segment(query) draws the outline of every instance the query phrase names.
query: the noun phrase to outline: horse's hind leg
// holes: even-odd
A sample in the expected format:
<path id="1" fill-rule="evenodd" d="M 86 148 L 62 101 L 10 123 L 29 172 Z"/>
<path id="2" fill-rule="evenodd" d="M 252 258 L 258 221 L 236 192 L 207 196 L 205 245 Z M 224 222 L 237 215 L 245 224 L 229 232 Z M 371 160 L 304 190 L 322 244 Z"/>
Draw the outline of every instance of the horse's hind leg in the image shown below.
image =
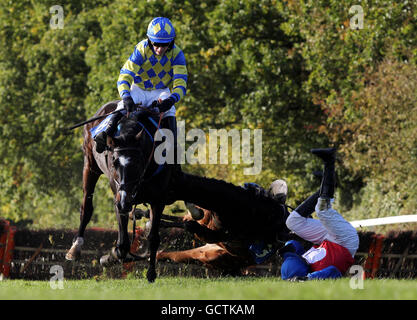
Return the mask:
<path id="1" fill-rule="evenodd" d="M 157 256 L 157 260 L 170 260 L 177 263 L 188 263 L 192 262 L 199 261 L 206 265 L 216 260 L 221 256 L 227 254 L 231 255 L 223 248 L 216 244 L 207 244 L 200 247 L 182 251 L 158 252 Z"/>
<path id="2" fill-rule="evenodd" d="M 85 158 L 85 163 L 83 171 L 83 199 L 80 210 L 80 223 L 78 231 L 77 236 L 74 240 L 73 244 L 69 251 L 67 252 L 66 257 L 67 260 L 75 260 L 80 256 L 81 252 L 81 248 L 84 242 L 84 233 L 87 226 L 91 219 L 94 210 L 93 205 L 93 195 L 96 184 L 101 174 L 100 170 L 95 162 L 91 163 Z"/>
<path id="3" fill-rule="evenodd" d="M 151 214 L 150 218 L 151 226 L 150 232 L 148 237 L 150 253 L 149 263 L 149 268 L 147 272 L 147 278 L 149 282 L 154 282 L 156 278 L 156 257 L 157 251 L 159 247 L 160 241 L 159 231 L 161 218 L 164 207 L 164 205 L 158 205 L 151 205 Z"/>

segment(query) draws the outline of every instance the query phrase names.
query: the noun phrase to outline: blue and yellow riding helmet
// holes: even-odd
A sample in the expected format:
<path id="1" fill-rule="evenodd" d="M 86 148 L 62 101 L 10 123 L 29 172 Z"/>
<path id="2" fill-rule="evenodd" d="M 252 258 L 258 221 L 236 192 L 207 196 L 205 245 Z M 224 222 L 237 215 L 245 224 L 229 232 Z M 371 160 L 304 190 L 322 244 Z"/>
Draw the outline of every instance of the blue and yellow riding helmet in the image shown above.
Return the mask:
<path id="1" fill-rule="evenodd" d="M 172 42 L 175 38 L 176 34 L 175 35 L 175 30 L 171 22 L 168 18 L 162 17 L 156 17 L 149 23 L 147 31 L 147 38 L 154 43 L 168 43 Z"/>

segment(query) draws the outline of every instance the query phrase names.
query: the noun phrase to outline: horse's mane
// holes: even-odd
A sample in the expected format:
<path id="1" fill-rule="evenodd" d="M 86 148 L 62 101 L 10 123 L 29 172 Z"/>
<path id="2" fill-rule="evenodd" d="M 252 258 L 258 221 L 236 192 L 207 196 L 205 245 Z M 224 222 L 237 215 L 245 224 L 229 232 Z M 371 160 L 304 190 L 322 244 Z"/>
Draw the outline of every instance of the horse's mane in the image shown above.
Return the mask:
<path id="1" fill-rule="evenodd" d="M 129 117 L 123 116 L 119 122 L 120 128 L 120 139 L 126 142 L 129 142 L 131 137 L 135 137 L 142 129 L 146 128 L 146 131 L 153 137 L 157 129 L 157 125 L 158 121 L 154 114 L 145 112 L 141 111 L 132 114 L 134 115 Z"/>
<path id="2" fill-rule="evenodd" d="M 120 133 L 118 137 L 118 140 L 124 145 L 128 145 L 133 142 L 134 142 L 135 136 L 140 132 L 141 128 L 138 124 L 137 120 L 133 118 L 129 118 L 125 116 L 123 116 L 121 120 L 119 122 Z"/>

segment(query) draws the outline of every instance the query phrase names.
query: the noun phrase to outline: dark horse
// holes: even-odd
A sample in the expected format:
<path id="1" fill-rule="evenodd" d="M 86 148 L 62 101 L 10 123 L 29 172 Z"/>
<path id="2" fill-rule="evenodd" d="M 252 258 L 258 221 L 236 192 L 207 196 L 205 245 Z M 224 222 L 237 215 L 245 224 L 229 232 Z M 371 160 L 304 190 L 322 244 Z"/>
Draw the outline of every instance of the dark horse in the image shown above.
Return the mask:
<path id="1" fill-rule="evenodd" d="M 225 274 L 239 275 L 243 268 L 255 264 L 255 258 L 249 249 L 250 245 L 258 244 L 272 253 L 290 239 L 289 231 L 285 225 L 285 221 L 289 214 L 284 202 L 273 199 L 268 193 L 260 192 L 252 188 L 248 190 L 223 181 L 183 174 L 182 188 L 177 188 L 177 196 L 202 205 L 208 206 L 211 210 L 204 209 L 191 203 L 187 204 L 188 213 L 184 218 L 173 223 L 163 222 L 163 226 L 173 226 L 182 227 L 194 234 L 196 238 L 209 244 L 204 246 L 183 251 L 158 252 L 157 259 L 162 261 L 167 259 L 177 262 L 189 262 L 198 260 L 209 268 L 219 269 Z M 163 215 L 162 219 L 173 221 L 172 217 Z"/>
<path id="2" fill-rule="evenodd" d="M 208 236 L 221 237 L 216 242 L 245 239 L 245 241 L 253 241 L 262 240 L 268 243 L 273 243 L 288 231 L 285 224 L 287 213 L 285 206 L 274 200 L 221 180 L 205 178 L 175 171 L 173 166 L 167 164 L 158 172 L 159 167 L 154 161 L 153 153 L 154 147 L 153 135 L 134 119 L 125 117 L 119 122 L 120 134 L 117 138 L 110 139 L 111 150 L 100 154 L 96 153 L 90 130 L 98 121 L 89 124 L 84 127 L 84 140 L 83 149 L 84 155 L 83 188 L 84 193 L 81 208 L 80 225 L 76 239 L 66 256 L 68 260 L 76 259 L 81 250 L 85 229 L 91 218 L 93 211 L 92 203 L 95 186 L 101 174 L 105 174 L 109 179 L 111 188 L 115 196 L 115 207 L 119 228 L 117 246 L 99 261 L 103 264 L 134 261 L 139 258 L 130 253 L 130 244 L 127 230 L 129 214 L 135 204 L 147 203 L 151 205 L 150 221 L 152 226 L 148 237 L 150 258 L 147 280 L 153 282 L 156 277 L 155 265 L 156 255 L 160 242 L 159 231 L 162 213 L 165 206 L 179 200 L 193 203 L 203 208 L 217 212 L 222 218 L 222 222 L 228 231 L 225 237 L 223 233 L 213 234 L 208 230 L 204 230 Z M 107 114 L 115 109 L 118 101 L 114 101 L 106 104 L 97 112 L 96 116 Z M 195 221 L 187 225 L 189 230 L 202 227 Z"/>
<path id="3" fill-rule="evenodd" d="M 101 154 L 95 152 L 95 143 L 90 132 L 91 128 L 98 125 L 99 121 L 92 122 L 84 127 L 84 139 L 83 148 L 84 158 L 83 181 L 83 199 L 80 211 L 80 224 L 77 236 L 74 240 L 73 245 L 66 255 L 66 259 L 73 260 L 79 256 L 86 227 L 92 217 L 93 209 L 93 193 L 97 182 L 101 174 L 105 174 L 109 180 L 111 188 L 115 197 L 115 208 L 119 229 L 118 238 L 116 247 L 111 250 L 110 254 L 101 258 L 100 262 L 104 265 L 116 262 L 128 262 L 140 258 L 130 253 L 130 244 L 127 227 L 129 219 L 128 215 L 134 204 L 149 203 L 151 207 L 150 219 L 151 223 L 151 229 L 148 237 L 150 254 L 150 262 L 147 277 L 148 281 L 152 282 L 156 279 L 155 259 L 160 240 L 159 235 L 160 218 L 166 204 L 173 203 L 167 197 L 173 174 L 173 167 L 168 165 L 161 167 L 154 162 L 153 152 L 155 148 L 153 134 L 157 128 L 150 132 L 152 126 L 141 126 L 136 119 L 124 117 L 119 122 L 120 134 L 113 139 L 109 138 L 108 142 L 111 146 L 110 150 Z M 112 101 L 101 107 L 95 116 L 105 115 L 115 110 L 118 101 Z"/>
<path id="4" fill-rule="evenodd" d="M 204 227 L 195 221 L 190 221 L 186 222 L 186 229 L 192 232 L 202 235 L 211 242 L 220 242 L 225 241 L 240 240 L 251 243 L 261 240 L 267 243 L 275 243 L 286 238 L 289 231 L 285 224 L 288 213 L 286 206 L 282 203 L 266 195 L 220 180 L 183 173 L 180 178 L 174 182 L 178 184 L 175 188 L 175 199 L 182 200 L 194 204 L 202 208 L 215 212 L 219 221 L 222 226 L 222 232 L 217 232 Z"/>

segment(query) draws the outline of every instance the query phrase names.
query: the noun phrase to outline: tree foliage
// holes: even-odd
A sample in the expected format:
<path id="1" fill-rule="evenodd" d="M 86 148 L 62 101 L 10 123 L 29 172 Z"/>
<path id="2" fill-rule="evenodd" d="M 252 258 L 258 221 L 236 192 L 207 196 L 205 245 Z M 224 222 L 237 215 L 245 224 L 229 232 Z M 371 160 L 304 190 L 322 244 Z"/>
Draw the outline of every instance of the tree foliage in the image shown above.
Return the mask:
<path id="1" fill-rule="evenodd" d="M 185 165 L 183 170 L 227 180 L 239 184 L 248 181 L 258 182 L 266 187 L 275 178 L 285 178 L 290 186 L 290 205 L 296 205 L 318 185 L 310 173 L 320 165 L 308 152 L 311 147 L 334 145 L 340 149 L 339 171 L 341 204 L 344 209 L 354 209 L 361 216 L 364 207 L 371 209 L 373 215 L 409 213 L 416 209 L 416 168 L 416 89 L 417 35 L 416 26 L 417 8 L 413 1 L 360 1 L 364 14 L 364 29 L 350 29 L 352 1 L 305 0 L 295 1 L 264 0 L 154 1 L 121 2 L 112 0 L 78 1 L 63 1 L 64 29 L 52 29 L 50 25 L 52 1 L 22 1 L 4 1 L 0 3 L 0 215 L 15 220 L 33 219 L 35 226 L 76 225 L 78 208 L 81 200 L 82 142 L 81 129 L 68 133 L 64 129 L 72 124 L 91 117 L 100 106 L 110 100 L 118 99 L 116 81 L 121 67 L 139 41 L 145 37 L 148 23 L 154 16 L 168 16 L 174 24 L 177 34 L 176 44 L 185 52 L 189 74 L 187 95 L 177 106 L 177 119 L 186 121 L 186 129 L 262 129 L 262 172 L 254 177 L 242 174 L 245 164 L 211 165 Z M 98 214 L 93 221 L 100 225 L 108 225 L 113 209 L 112 195 L 104 178 L 99 181 L 95 204 Z"/>

